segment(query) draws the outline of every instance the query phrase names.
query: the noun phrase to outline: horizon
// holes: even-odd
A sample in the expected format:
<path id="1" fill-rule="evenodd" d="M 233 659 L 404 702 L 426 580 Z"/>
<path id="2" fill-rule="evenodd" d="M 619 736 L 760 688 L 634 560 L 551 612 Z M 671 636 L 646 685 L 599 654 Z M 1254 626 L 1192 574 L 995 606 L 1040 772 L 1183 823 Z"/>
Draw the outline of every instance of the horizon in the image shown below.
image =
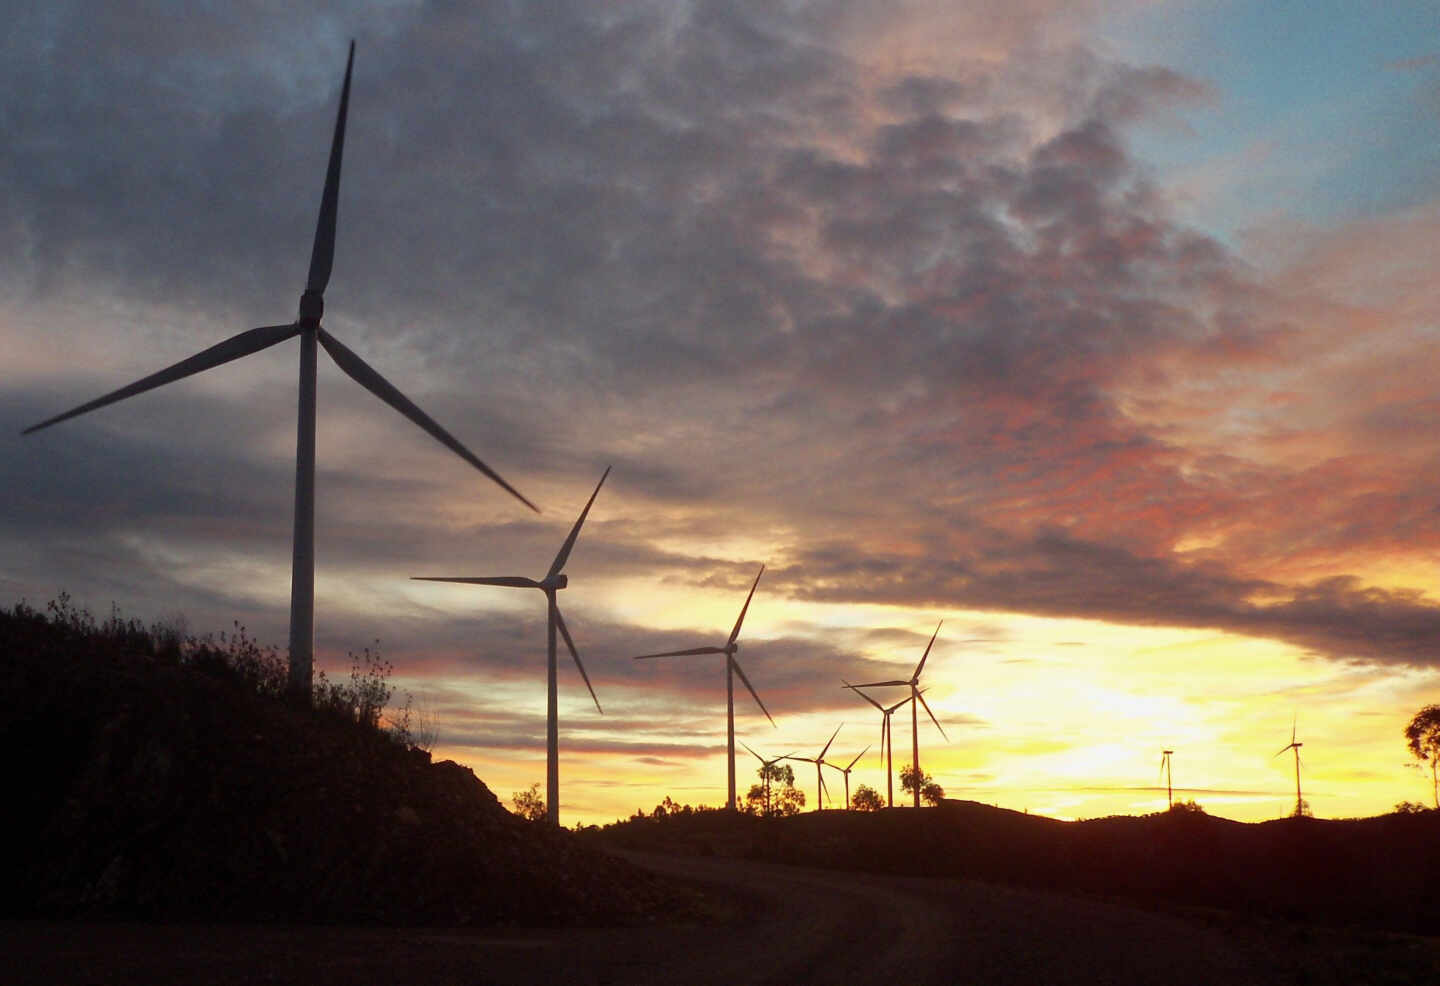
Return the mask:
<path id="1" fill-rule="evenodd" d="M 888 11 L 819 0 L 779 10 L 747 4 L 491 11 L 358 6 L 345 24 L 321 10 L 114 13 L 100 4 L 18 14 L 0 78 L 23 97 L 6 120 L 0 314 L 3 419 L 0 595 L 39 604 L 67 590 L 79 606 L 216 631 L 238 620 L 265 644 L 287 639 L 296 397 L 292 342 L 21 439 L 19 430 L 249 328 L 290 317 L 306 270 L 348 38 L 358 39 L 327 326 L 544 511 L 536 517 L 322 361 L 319 374 L 315 546 L 315 667 L 348 673 L 346 655 L 379 640 L 397 685 L 438 718 L 436 757 L 469 765 L 502 801 L 545 777 L 545 614 L 540 594 L 408 581 L 426 575 L 535 575 L 550 560 L 606 464 L 615 464 L 575 546 L 561 603 L 604 715 L 562 651 L 559 678 L 560 822 L 604 824 L 661 802 L 724 803 L 724 666 L 712 656 L 632 663 L 634 655 L 723 642 L 758 565 L 766 564 L 737 655 L 778 729 L 736 689 L 737 794 L 754 775 L 741 739 L 763 754 L 817 751 L 842 721 L 832 752 L 843 762 L 871 744 L 850 779 L 883 793 L 878 713 L 840 684 L 910 675 L 937 621 L 945 620 L 921 682 L 949 743 L 921 716 L 921 766 L 953 797 L 1063 819 L 1164 810 L 1161 750 L 1174 750 L 1175 795 L 1222 817 L 1259 822 L 1294 810 L 1293 760 L 1276 756 L 1297 722 L 1305 797 L 1316 817 L 1369 817 L 1432 794 L 1404 747 L 1404 724 L 1439 695 L 1435 413 L 1426 358 L 1440 331 L 1440 293 L 1427 246 L 1440 230 L 1440 27 L 1429 4 L 1399 3 L 1382 16 L 1325 4 L 1301 18 L 1239 4 L 1042 1 L 989 17 L 917 1 Z M 894 767 L 910 762 L 907 722 Z"/>

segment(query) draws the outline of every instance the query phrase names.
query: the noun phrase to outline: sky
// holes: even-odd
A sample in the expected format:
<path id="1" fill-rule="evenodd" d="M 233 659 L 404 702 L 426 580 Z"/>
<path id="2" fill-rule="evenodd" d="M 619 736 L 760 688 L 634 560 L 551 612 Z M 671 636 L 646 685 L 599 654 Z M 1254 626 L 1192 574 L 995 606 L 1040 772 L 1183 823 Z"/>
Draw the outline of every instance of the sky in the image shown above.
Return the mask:
<path id="1" fill-rule="evenodd" d="M 1436 413 L 1430 358 L 1440 325 L 1433 256 L 1440 220 L 1440 13 L 1432 2 L 1302 3 L 859 0 L 129 5 L 58 1 L 13 13 L 0 36 L 0 598 L 40 606 L 63 591 L 87 608 L 286 643 L 298 342 L 276 348 L 22 438 L 20 430 L 249 328 L 293 319 L 306 268 L 349 38 L 357 45 L 326 326 L 542 509 L 535 515 L 321 359 L 317 467 L 316 661 L 343 679 L 361 648 L 377 648 L 440 734 L 434 755 L 466 763 L 502 798 L 545 779 L 545 606 L 537 591 L 413 582 L 410 576 L 542 576 L 606 466 L 612 467 L 569 562 L 561 604 L 605 713 L 561 652 L 561 821 L 605 823 L 661 801 L 717 805 L 725 799 L 724 663 L 711 656 L 635 662 L 634 654 L 722 643 L 763 563 L 737 658 L 776 721 L 770 724 L 737 683 L 736 735 L 762 753 L 814 755 L 842 722 L 831 755 L 858 761 L 850 782 L 884 789 L 879 715 L 841 683 L 908 677 L 942 619 L 922 680 L 945 735 L 922 723 L 921 764 L 951 796 L 1070 819 L 1163 809 L 1159 752 L 1173 748 L 1176 795 L 1240 821 L 1279 817 L 1295 807 L 1291 728 L 1302 743 L 1304 796 L 1319 817 L 1367 816 L 1431 794 L 1401 735 L 1411 715 L 1440 698 Z M 911 760 L 897 717 L 896 767 Z"/>

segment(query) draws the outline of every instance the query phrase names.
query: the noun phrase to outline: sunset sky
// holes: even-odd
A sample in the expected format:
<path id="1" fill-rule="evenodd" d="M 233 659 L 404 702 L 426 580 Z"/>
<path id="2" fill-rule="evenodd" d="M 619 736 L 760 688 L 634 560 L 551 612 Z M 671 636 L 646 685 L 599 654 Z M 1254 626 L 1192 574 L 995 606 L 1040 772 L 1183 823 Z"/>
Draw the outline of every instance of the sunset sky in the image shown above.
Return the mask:
<path id="1" fill-rule="evenodd" d="M 435 755 L 465 762 L 502 798 L 544 778 L 545 606 L 540 592 L 411 582 L 411 575 L 542 575 L 605 466 L 614 466 L 570 561 L 561 603 L 605 712 L 598 716 L 568 658 L 560 669 L 562 822 L 608 822 L 663 799 L 718 805 L 725 798 L 724 663 L 714 656 L 634 663 L 630 655 L 723 642 L 760 564 L 766 564 L 738 656 L 778 726 L 737 693 L 737 736 L 766 754 L 815 754 L 843 720 L 832 753 L 845 762 L 880 737 L 880 717 L 840 683 L 907 676 L 943 617 L 924 678 L 950 742 L 921 725 L 922 764 L 950 795 L 1069 819 L 1163 809 L 1159 751 L 1173 747 L 1176 793 L 1226 817 L 1257 821 L 1293 810 L 1292 717 L 1303 745 L 1305 797 L 1320 817 L 1371 815 L 1431 794 L 1400 733 L 1414 711 L 1440 699 L 1440 402 L 1433 349 L 1440 338 L 1440 10 L 1434 3 L 840 0 L 181 5 L 55 2 L 10 13 L 0 48 L 0 605 L 42 604 L 64 590 L 97 613 L 184 620 L 196 634 L 244 624 L 260 641 L 284 646 L 288 617 L 298 344 L 293 342 L 22 439 L 19 430 L 248 328 L 292 320 L 303 287 L 348 39 L 357 51 L 326 326 L 544 510 L 536 515 L 320 360 L 315 643 L 322 667 L 347 675 L 347 652 L 376 644 L 441 732 Z M 884 790 L 874 748 L 851 778 Z M 897 718 L 896 764 L 909 761 L 909 720 Z"/>

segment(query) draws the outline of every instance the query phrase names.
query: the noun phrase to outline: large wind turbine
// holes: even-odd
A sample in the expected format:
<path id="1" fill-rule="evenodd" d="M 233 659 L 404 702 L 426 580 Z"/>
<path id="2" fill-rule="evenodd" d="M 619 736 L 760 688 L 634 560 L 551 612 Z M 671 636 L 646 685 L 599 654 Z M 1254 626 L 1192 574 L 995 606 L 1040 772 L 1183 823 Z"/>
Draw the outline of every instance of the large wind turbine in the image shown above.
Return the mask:
<path id="1" fill-rule="evenodd" d="M 1296 785 L 1296 804 L 1295 815 L 1300 818 L 1303 814 L 1303 804 L 1301 793 L 1300 764 L 1299 749 L 1304 743 L 1296 741 L 1296 722 L 1292 717 L 1292 738 L 1290 744 L 1278 751 L 1272 758 L 1273 759 L 1288 751 L 1294 750 Z"/>
<path id="2" fill-rule="evenodd" d="M 816 811 L 823 811 L 823 800 L 826 790 L 823 778 L 823 766 L 828 765 L 825 756 L 843 724 L 843 721 L 837 728 L 816 758 L 793 756 L 788 757 L 788 759 L 816 764 L 817 772 L 817 800 Z M 847 777 L 847 792 L 848 790 L 848 775 Z M 847 808 L 848 806 L 848 793 L 847 795 Z"/>
<path id="3" fill-rule="evenodd" d="M 892 735 L 890 727 L 892 714 L 900 707 L 913 700 L 907 697 L 888 707 L 883 706 L 872 697 L 860 690 L 858 686 L 845 682 L 844 687 L 854 691 L 882 713 L 881 758 L 886 763 L 887 781 L 887 806 L 893 808 L 893 750 Z"/>
<path id="4" fill-rule="evenodd" d="M 635 660 L 677 656 L 726 654 L 727 734 L 728 809 L 732 811 L 736 810 L 736 795 L 733 676 L 737 674 L 771 724 L 776 725 L 734 656 L 739 647 L 738 638 L 748 607 L 765 569 L 762 565 L 749 594 L 726 643 L 723 647 L 709 646 L 637 656 Z"/>
<path id="5" fill-rule="evenodd" d="M 851 771 L 862 756 L 867 752 L 870 747 L 868 746 L 858 754 L 857 754 L 847 766 L 842 768 L 835 764 L 827 764 L 843 774 L 845 786 L 845 810 L 851 810 L 851 805 L 848 780 Z"/>
<path id="6" fill-rule="evenodd" d="M 539 589 L 545 594 L 547 602 L 547 757 L 546 817 L 549 824 L 558 827 L 559 784 L 558 779 L 557 657 L 556 632 L 558 628 L 590 693 L 598 711 L 603 713 L 557 603 L 556 592 L 568 586 L 568 579 L 563 570 L 593 503 L 610 470 L 608 466 L 542 580 L 518 576 L 476 577 L 412 577 L 416 580 Z"/>
<path id="7" fill-rule="evenodd" d="M 1173 750 L 1163 750 L 1162 754 L 1161 769 L 1166 776 L 1167 784 L 1167 807 L 1173 810 L 1173 789 L 1171 783 L 1171 758 L 1173 754 Z"/>
<path id="8" fill-rule="evenodd" d="M 248 330 L 122 388 L 25 429 L 26 434 L 265 349 L 299 335 L 300 339 L 299 397 L 289 651 L 289 683 L 292 691 L 310 694 L 313 658 L 315 438 L 317 342 L 323 346 L 341 370 L 527 505 L 537 508 L 359 357 L 322 328 L 323 295 L 330 278 L 334 254 L 340 173 L 354 53 L 351 41 L 306 283 L 295 322 Z"/>
<path id="9" fill-rule="evenodd" d="M 771 817 L 770 783 L 771 781 L 769 768 L 780 761 L 792 757 L 793 753 L 767 760 L 742 741 L 741 745 L 762 763 L 762 776 L 764 781 L 765 801 L 765 817 Z"/>
<path id="10" fill-rule="evenodd" d="M 923 777 L 920 767 L 918 751 L 918 711 L 915 706 L 923 704 L 935 725 L 948 743 L 948 738 L 923 697 L 919 684 L 919 679 L 929 654 L 944 620 L 941 620 L 910 679 L 867 683 L 850 686 L 854 688 L 896 686 L 904 686 L 909 688 L 913 702 L 912 707 L 912 762 L 917 781 L 914 792 L 914 808 L 920 808 L 920 786 L 919 779 Z"/>

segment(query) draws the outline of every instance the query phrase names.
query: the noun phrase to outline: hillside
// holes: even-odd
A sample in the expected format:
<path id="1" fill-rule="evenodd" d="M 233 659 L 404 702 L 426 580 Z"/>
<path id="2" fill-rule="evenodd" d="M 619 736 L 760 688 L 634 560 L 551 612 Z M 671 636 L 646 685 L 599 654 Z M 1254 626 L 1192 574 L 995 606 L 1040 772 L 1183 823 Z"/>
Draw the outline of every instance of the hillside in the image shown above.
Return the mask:
<path id="1" fill-rule="evenodd" d="M 626 863 L 510 814 L 469 769 L 408 747 L 357 718 L 344 689 L 333 689 L 328 708 L 299 706 L 277 695 L 284 670 L 241 635 L 221 645 L 189 646 L 115 618 L 99 625 L 62 601 L 48 616 L 23 607 L 0 614 L 0 695 L 7 710 L 0 731 L 10 762 L 3 916 L 465 925 L 635 923 L 682 906 L 657 880 Z"/>
<path id="2" fill-rule="evenodd" d="M 953 799 L 933 809 L 891 809 L 873 813 L 830 811 L 769 820 L 747 816 L 732 820 L 711 812 L 634 819 L 611 826 L 594 836 L 607 845 L 684 854 L 716 855 L 903 876 L 954 877 L 1047 890 L 1123 898 L 1147 905 L 1218 908 L 1281 920 L 1349 926 L 1433 935 L 1440 929 L 1440 811 L 1351 820 L 1285 819 L 1249 825 L 1191 812 L 1066 822 Z"/>

